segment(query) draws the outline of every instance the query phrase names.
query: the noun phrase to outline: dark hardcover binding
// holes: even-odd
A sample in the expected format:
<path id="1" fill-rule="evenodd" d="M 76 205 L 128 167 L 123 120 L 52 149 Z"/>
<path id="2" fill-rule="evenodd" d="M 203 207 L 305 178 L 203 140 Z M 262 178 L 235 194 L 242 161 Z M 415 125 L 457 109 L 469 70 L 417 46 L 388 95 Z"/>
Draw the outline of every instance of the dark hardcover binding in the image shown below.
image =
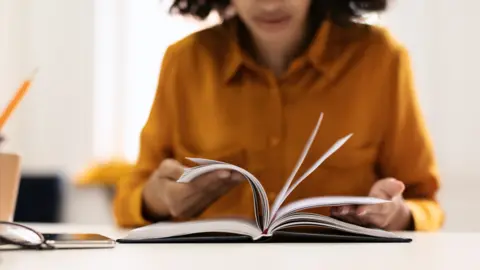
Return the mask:
<path id="1" fill-rule="evenodd" d="M 290 231 L 277 231 L 270 237 L 264 237 L 255 241 L 251 237 L 246 236 L 231 234 L 210 233 L 196 234 L 175 237 L 163 238 L 158 238 L 143 240 L 136 240 L 118 239 L 117 242 L 126 244 L 143 243 L 154 243 L 158 244 L 163 243 L 257 243 L 255 244 L 262 243 L 408 243 L 413 240 L 410 238 L 399 237 L 395 238 L 383 238 L 337 232 L 324 231 L 320 232 Z"/>

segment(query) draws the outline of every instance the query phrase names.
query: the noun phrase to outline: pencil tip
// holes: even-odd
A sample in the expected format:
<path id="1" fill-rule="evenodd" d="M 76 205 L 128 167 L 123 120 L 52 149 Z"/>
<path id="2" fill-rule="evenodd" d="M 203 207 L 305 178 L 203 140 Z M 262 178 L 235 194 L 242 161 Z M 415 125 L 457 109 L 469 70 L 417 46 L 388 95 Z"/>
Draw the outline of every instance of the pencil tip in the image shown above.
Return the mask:
<path id="1" fill-rule="evenodd" d="M 31 80 L 36 76 L 39 71 L 39 69 L 37 66 L 32 72 L 30 76 L 30 80 Z"/>

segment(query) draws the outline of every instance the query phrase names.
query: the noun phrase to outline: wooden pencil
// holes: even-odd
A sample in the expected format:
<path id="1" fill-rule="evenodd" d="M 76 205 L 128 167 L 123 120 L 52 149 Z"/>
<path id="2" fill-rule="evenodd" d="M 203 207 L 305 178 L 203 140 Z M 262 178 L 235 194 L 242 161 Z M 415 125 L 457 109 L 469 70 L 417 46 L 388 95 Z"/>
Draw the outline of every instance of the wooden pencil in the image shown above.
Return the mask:
<path id="1" fill-rule="evenodd" d="M 13 112 L 14 112 L 23 99 L 25 95 L 28 91 L 34 78 L 38 71 L 38 68 L 33 71 L 33 72 L 31 76 L 26 80 L 23 83 L 18 89 L 16 93 L 0 116 L 0 131 L 1 131 Z"/>

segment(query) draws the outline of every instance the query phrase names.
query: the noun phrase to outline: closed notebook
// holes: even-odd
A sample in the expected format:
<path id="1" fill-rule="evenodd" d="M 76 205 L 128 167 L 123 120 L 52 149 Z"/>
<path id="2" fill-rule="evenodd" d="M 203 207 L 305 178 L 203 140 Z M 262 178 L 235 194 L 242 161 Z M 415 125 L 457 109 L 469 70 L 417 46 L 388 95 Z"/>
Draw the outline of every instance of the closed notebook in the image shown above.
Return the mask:
<path id="1" fill-rule="evenodd" d="M 260 180 L 246 170 L 234 165 L 219 161 L 197 158 L 188 158 L 199 165 L 194 167 L 187 169 L 177 182 L 186 183 L 194 181 L 199 176 L 217 170 L 230 170 L 240 172 L 249 183 L 252 189 L 254 205 L 255 220 L 235 219 L 218 219 L 196 220 L 181 222 L 160 222 L 131 230 L 124 238 L 118 239 L 118 243 L 224 243 L 249 242 L 253 243 L 270 242 L 411 242 L 410 238 L 405 238 L 384 230 L 364 227 L 349 223 L 328 216 L 307 212 L 312 208 L 348 205 L 370 205 L 388 203 L 389 201 L 371 197 L 342 196 L 311 197 L 284 204 L 285 200 L 300 183 L 304 180 L 330 156 L 349 140 L 352 133 L 340 139 L 305 172 L 299 177 L 294 179 L 306 156 L 321 124 L 323 116 L 322 113 L 313 131 L 306 144 L 296 165 L 279 194 L 271 206 Z"/>

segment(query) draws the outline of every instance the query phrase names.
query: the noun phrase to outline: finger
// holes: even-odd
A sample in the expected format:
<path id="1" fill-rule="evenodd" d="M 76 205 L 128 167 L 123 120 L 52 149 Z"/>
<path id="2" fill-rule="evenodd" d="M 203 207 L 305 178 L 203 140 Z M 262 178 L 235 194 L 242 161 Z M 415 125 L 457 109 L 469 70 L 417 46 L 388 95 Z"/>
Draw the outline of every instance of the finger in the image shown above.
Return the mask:
<path id="1" fill-rule="evenodd" d="M 209 197 L 205 197 L 202 193 L 198 192 L 194 197 L 193 195 L 190 201 L 190 205 L 186 208 L 186 216 L 191 217 L 196 217 L 202 213 L 207 206 L 211 204 L 214 200 L 214 199 Z"/>
<path id="2" fill-rule="evenodd" d="M 370 191 L 369 196 L 388 200 L 391 200 L 398 196 L 402 194 L 405 188 L 403 183 L 395 179 L 391 178 L 380 180 L 374 184 Z M 381 203 L 383 204 L 367 205 L 361 206 L 357 208 L 356 214 L 360 216 L 371 214 L 387 214 L 390 208 L 391 203 Z"/>
<path id="3" fill-rule="evenodd" d="M 156 172 L 158 177 L 162 178 L 166 178 L 172 180 L 178 180 L 184 172 L 184 166 L 178 161 L 174 159 L 165 159 L 160 165 L 157 171 Z"/>
<path id="4" fill-rule="evenodd" d="M 334 218 L 338 219 L 338 220 L 357 225 L 365 227 L 373 227 L 375 228 L 380 227 L 377 224 L 381 223 L 382 219 L 380 215 L 366 215 L 360 216 L 354 213 L 351 214 L 334 216 Z"/>
<path id="5" fill-rule="evenodd" d="M 340 216 L 341 215 L 349 215 L 355 213 L 356 207 L 356 206 L 351 205 L 347 205 L 345 206 L 341 206 L 339 209 Z"/>
<path id="6" fill-rule="evenodd" d="M 364 223 L 369 225 L 370 226 L 378 228 L 383 228 L 387 227 L 390 222 L 392 217 L 391 215 L 383 214 L 368 214 L 363 216 L 359 216 L 359 220 L 360 218 Z"/>
<path id="7" fill-rule="evenodd" d="M 229 178 L 227 180 L 226 176 L 226 174 L 222 176 L 224 178 L 219 178 L 217 175 L 217 178 L 212 180 L 212 181 L 209 185 L 205 186 L 203 186 L 202 192 L 204 193 L 206 197 L 210 197 L 214 199 L 216 199 L 225 194 L 235 187 L 239 185 L 244 179 L 243 175 L 233 172 L 229 172 L 231 173 Z"/>
<path id="8" fill-rule="evenodd" d="M 405 186 L 402 182 L 397 180 L 393 178 L 388 178 L 386 179 L 380 180 L 375 183 L 371 189 L 369 195 L 370 196 L 382 199 L 390 200 L 391 199 L 402 194 L 405 188 Z"/>
<path id="9" fill-rule="evenodd" d="M 340 216 L 344 216 L 354 214 L 356 213 L 356 206 L 351 205 L 347 205 L 345 206 L 340 206 L 332 207 L 331 210 L 332 215 Z"/>
<path id="10" fill-rule="evenodd" d="M 218 198 L 240 182 L 231 180 L 232 177 L 239 178 L 239 176 L 227 170 L 221 170 L 204 174 L 198 177 L 195 181 L 188 183 L 167 182 L 173 187 L 171 194 L 181 194 L 183 195 L 181 199 L 175 198 L 183 204 L 180 206 L 176 205 L 172 206 L 176 211 L 175 212 L 177 216 L 188 217 L 194 217 L 202 213 L 207 206 L 218 200 Z"/>
<path id="11" fill-rule="evenodd" d="M 217 188 L 223 184 L 224 184 L 231 178 L 232 174 L 229 170 L 217 170 L 219 171 L 215 171 L 199 176 L 195 181 L 191 182 L 195 187 L 208 192 L 209 191 L 217 189 Z"/>
<path id="12" fill-rule="evenodd" d="M 234 184 L 223 184 L 214 189 L 202 190 L 204 191 L 198 193 L 201 194 L 199 198 L 195 198 L 197 202 L 188 209 L 188 215 L 192 217 L 195 217 L 201 214 L 207 206 L 212 204 L 216 201 L 224 194 L 230 190 L 232 185 Z"/>
<path id="13" fill-rule="evenodd" d="M 244 175 L 238 172 L 234 172 L 236 171 L 232 172 L 231 176 L 231 180 L 235 182 L 240 182 L 246 180 Z"/>
<path id="14" fill-rule="evenodd" d="M 356 214 L 359 216 L 372 215 L 379 215 L 388 214 L 391 208 L 390 205 L 392 203 L 382 203 L 384 204 L 371 205 L 367 205 L 359 206 L 356 210 Z"/>
<path id="15" fill-rule="evenodd" d="M 198 196 L 192 196 L 189 198 L 191 201 L 195 201 L 195 203 L 189 206 L 187 210 L 187 215 L 193 217 L 194 217 L 202 213 L 206 206 L 210 205 L 220 198 L 224 194 L 229 191 L 232 187 L 237 185 L 240 181 L 230 181 L 234 173 L 226 172 L 222 172 L 214 172 L 207 175 L 203 179 L 199 179 L 191 184 L 196 183 L 200 183 L 203 185 L 196 185 L 195 189 Z M 229 174 L 231 177 L 227 177 Z"/>
<path id="16" fill-rule="evenodd" d="M 211 190 L 209 190 L 209 196 L 213 198 L 217 198 L 225 194 L 229 191 L 234 187 L 238 185 L 239 182 L 231 181 L 222 181 L 215 189 Z"/>
<path id="17" fill-rule="evenodd" d="M 211 194 L 210 190 L 200 188 L 197 181 L 189 183 L 179 183 L 172 181 L 166 181 L 165 184 L 169 191 L 167 194 L 170 198 L 169 200 L 170 204 L 169 206 L 172 212 L 172 215 L 178 218 L 191 218 L 199 215 L 209 205 L 215 201 L 218 197 Z"/>
<path id="18" fill-rule="evenodd" d="M 330 208 L 330 214 L 335 216 L 340 214 L 340 207 L 336 206 L 334 206 Z"/>

